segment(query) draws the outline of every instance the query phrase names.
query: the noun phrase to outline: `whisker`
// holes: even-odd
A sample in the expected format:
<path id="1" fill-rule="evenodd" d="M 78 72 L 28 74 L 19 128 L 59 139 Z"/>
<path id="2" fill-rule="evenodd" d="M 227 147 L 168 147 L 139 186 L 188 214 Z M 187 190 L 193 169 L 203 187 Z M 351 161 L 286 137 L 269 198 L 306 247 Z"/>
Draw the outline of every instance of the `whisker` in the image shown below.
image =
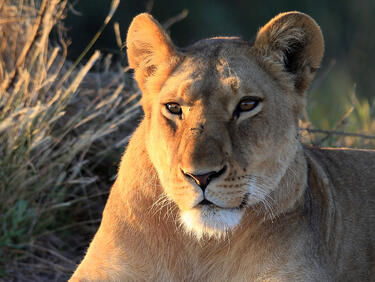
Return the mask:
<path id="1" fill-rule="evenodd" d="M 263 215 L 264 218 L 268 217 L 272 220 L 277 217 L 278 212 L 279 208 L 279 205 L 272 197 L 271 193 L 274 189 L 275 185 L 277 185 L 274 180 L 267 177 L 262 177 L 254 175 L 247 175 L 243 178 L 248 179 L 248 185 L 252 187 L 249 192 L 249 194 L 255 201 L 259 203 L 258 207 L 264 211 L 258 210 L 260 209 L 255 209 L 258 215 L 264 214 Z"/>

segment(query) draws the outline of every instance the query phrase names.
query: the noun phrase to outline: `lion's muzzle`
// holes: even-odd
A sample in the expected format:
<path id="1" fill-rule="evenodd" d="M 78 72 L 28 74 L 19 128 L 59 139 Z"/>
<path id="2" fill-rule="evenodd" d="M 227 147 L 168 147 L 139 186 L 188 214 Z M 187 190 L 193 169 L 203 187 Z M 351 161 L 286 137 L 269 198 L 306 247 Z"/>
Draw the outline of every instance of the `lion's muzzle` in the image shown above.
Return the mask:
<path id="1" fill-rule="evenodd" d="M 186 172 L 182 170 L 183 174 L 188 178 L 190 178 L 194 180 L 195 182 L 202 190 L 204 192 L 206 188 L 212 179 L 217 178 L 224 174 L 224 173 L 226 170 L 227 166 L 225 165 L 223 168 L 218 171 L 211 171 L 207 173 L 199 174 L 195 174 L 190 172 Z"/>

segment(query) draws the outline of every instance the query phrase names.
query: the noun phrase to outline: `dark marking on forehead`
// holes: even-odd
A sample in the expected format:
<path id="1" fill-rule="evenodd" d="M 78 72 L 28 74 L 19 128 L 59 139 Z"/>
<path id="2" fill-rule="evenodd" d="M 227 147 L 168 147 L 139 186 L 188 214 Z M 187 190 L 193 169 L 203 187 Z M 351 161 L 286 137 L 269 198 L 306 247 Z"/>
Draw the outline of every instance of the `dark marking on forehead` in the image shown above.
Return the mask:
<path id="1" fill-rule="evenodd" d="M 221 50 L 223 49 L 223 45 L 222 44 L 218 44 L 218 45 L 214 47 L 211 53 L 211 54 L 210 58 L 212 62 L 216 62 L 218 60 L 218 56 L 219 56 Z"/>
<path id="2" fill-rule="evenodd" d="M 205 63 L 198 66 L 199 74 L 196 79 L 192 80 L 189 88 L 191 94 L 193 99 L 195 98 L 194 96 L 200 97 L 201 95 L 206 98 L 210 97 L 213 92 L 217 91 L 220 86 L 220 80 L 218 71 L 216 67 L 217 61 L 217 57 L 220 51 L 221 46 L 214 50 L 216 54 L 215 56 L 211 56 L 205 60 Z"/>
<path id="3" fill-rule="evenodd" d="M 193 83 L 193 80 L 189 80 L 184 82 L 179 86 L 178 90 L 178 94 L 183 98 L 187 96 L 190 91 L 191 87 Z"/>
<path id="4" fill-rule="evenodd" d="M 204 81 L 206 81 L 206 85 L 205 85 L 208 90 L 213 90 L 216 86 L 217 88 L 217 81 L 219 78 L 219 74 L 216 67 L 218 57 L 222 48 L 223 47 L 219 45 L 213 49 L 210 58 L 209 56 L 208 68 L 205 74 Z"/>
<path id="5" fill-rule="evenodd" d="M 222 83 L 226 84 L 229 91 L 235 95 L 238 93 L 239 83 L 237 75 L 231 71 L 228 61 L 226 60 L 226 56 L 236 52 L 232 49 L 239 49 L 244 50 L 250 48 L 251 44 L 239 38 L 227 37 L 223 37 L 221 38 L 212 38 L 199 41 L 193 45 L 188 47 L 179 49 L 186 57 L 186 66 L 195 65 L 195 71 L 191 70 L 195 74 L 192 78 L 192 83 L 181 88 L 181 95 L 186 94 L 193 99 L 199 94 L 208 99 L 214 91 L 218 91 Z"/>
<path id="6" fill-rule="evenodd" d="M 179 50 L 183 52 L 190 53 L 204 52 L 211 53 L 213 49 L 214 49 L 218 46 L 227 47 L 250 47 L 254 44 L 250 44 L 249 42 L 245 41 L 239 37 L 213 37 L 215 38 L 210 38 L 201 40 L 191 45 L 184 48 L 180 48 Z"/>
<path id="7" fill-rule="evenodd" d="M 239 84 L 238 79 L 233 79 L 233 81 L 230 81 L 230 85 L 234 95 L 237 95 L 239 88 Z"/>
<path id="8" fill-rule="evenodd" d="M 210 61 L 208 67 L 203 76 L 200 87 L 203 97 L 207 97 L 208 98 L 218 89 L 219 85 L 219 76 L 217 70 L 214 66 L 214 62 Z"/>

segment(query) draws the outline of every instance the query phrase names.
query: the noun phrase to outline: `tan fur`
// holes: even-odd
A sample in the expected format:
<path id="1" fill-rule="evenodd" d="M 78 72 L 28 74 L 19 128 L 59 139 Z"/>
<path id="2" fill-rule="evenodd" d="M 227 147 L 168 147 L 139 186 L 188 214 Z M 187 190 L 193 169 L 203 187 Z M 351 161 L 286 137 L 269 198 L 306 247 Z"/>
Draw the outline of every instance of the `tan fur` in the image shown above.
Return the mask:
<path id="1" fill-rule="evenodd" d="M 185 49 L 177 49 L 158 23 L 149 14 L 141 14 L 134 19 L 129 29 L 127 43 L 130 66 L 135 69 L 135 77 L 143 93 L 142 103 L 145 117 L 132 137 L 121 163 L 117 179 L 112 189 L 104 211 L 101 225 L 86 254 L 70 281 L 374 281 L 375 211 L 375 151 L 341 149 L 316 149 L 303 146 L 298 139 L 298 120 L 305 103 L 305 92 L 319 66 L 324 50 L 323 39 L 319 26 L 308 16 L 297 11 L 278 15 L 259 30 L 255 43 L 251 44 L 238 38 L 213 38 L 200 41 Z M 212 171 L 219 171 L 225 167 L 225 171 L 210 182 L 204 193 L 193 180 L 182 173 L 203 174 Z M 252 111 L 241 113 L 237 118 L 233 113 L 241 97 L 254 96 L 263 99 Z M 180 103 L 183 113 L 181 117 L 167 112 L 165 103 Z M 216 205 L 200 206 L 204 197 Z"/>

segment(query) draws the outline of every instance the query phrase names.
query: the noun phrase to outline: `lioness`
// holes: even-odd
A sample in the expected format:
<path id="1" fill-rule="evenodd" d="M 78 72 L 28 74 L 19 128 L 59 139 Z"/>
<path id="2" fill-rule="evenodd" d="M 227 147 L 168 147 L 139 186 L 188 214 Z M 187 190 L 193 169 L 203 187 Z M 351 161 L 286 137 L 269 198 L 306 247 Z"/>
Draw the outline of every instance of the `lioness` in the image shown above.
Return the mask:
<path id="1" fill-rule="evenodd" d="M 145 116 L 134 134 L 122 159 L 117 179 L 113 186 L 103 214 L 102 222 L 83 260 L 70 281 L 371 281 L 375 281 L 375 150 L 323 149 L 305 147 L 299 140 L 298 120 L 304 107 L 307 89 L 322 60 L 324 45 L 321 30 L 312 18 L 298 11 L 278 15 L 260 29 L 253 44 L 234 37 L 207 38 L 185 49 L 176 48 L 162 27 L 149 14 L 141 14 L 134 18 L 127 35 L 127 52 L 130 65 L 135 71 L 135 78 L 143 94 L 142 103 Z"/>

